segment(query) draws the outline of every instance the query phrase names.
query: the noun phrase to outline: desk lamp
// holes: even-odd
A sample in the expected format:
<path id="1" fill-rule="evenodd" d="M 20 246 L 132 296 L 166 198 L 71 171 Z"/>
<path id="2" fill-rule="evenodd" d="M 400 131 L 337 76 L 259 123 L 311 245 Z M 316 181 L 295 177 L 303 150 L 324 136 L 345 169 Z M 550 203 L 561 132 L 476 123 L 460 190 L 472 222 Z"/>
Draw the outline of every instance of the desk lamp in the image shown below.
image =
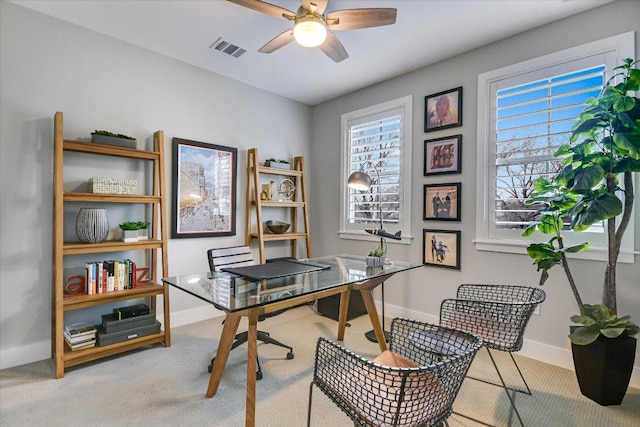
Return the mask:
<path id="1" fill-rule="evenodd" d="M 371 165 L 376 173 L 378 181 L 378 192 L 379 198 L 378 202 L 379 210 L 379 229 L 364 229 L 367 233 L 380 236 L 380 246 L 383 250 L 383 255 L 386 255 L 387 246 L 384 237 L 396 240 L 401 240 L 401 231 L 394 234 L 386 232 L 383 227 L 381 191 L 381 185 L 380 174 L 378 169 L 373 162 L 367 160 L 364 162 Z M 360 191 L 370 191 L 372 184 L 372 178 L 362 169 L 352 173 L 348 179 L 348 187 Z M 381 283 L 381 289 L 382 321 L 382 328 L 385 335 L 385 339 L 388 341 L 389 337 L 388 333 L 385 329 L 384 292 L 384 282 Z M 374 329 L 365 333 L 366 338 L 372 342 L 377 342 Z"/>

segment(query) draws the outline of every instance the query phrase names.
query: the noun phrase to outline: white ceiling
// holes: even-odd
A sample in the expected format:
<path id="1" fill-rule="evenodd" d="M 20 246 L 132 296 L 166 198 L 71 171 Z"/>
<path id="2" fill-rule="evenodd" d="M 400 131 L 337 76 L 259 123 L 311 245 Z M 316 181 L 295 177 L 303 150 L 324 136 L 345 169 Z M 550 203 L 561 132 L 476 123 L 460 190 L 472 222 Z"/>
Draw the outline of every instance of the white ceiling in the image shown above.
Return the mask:
<path id="1" fill-rule="evenodd" d="M 313 105 L 425 66 L 483 45 L 570 15 L 604 4 L 611 0 L 329 0 L 327 11 L 368 7 L 392 7 L 398 9 L 396 25 L 335 32 L 349 54 L 349 58 L 336 64 L 318 49 L 305 48 L 292 43 L 270 54 L 256 52 L 262 45 L 290 27 L 292 23 L 222 0 L 197 1 L 103 0 L 64 0 L 48 1 L 14 0 L 15 3 L 234 79 L 309 105 Z M 209 47 L 220 37 L 248 51 L 237 59 Z M 295 12 L 302 0 L 269 0 L 274 4 Z"/>

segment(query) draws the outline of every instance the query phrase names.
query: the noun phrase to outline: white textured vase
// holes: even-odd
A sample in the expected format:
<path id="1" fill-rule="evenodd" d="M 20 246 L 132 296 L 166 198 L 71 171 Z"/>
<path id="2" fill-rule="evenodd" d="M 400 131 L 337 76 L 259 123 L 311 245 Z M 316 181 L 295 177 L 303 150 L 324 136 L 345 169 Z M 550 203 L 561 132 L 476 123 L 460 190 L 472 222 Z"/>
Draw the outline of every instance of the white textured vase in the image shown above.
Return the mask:
<path id="1" fill-rule="evenodd" d="M 98 243 L 105 240 L 109 232 L 109 225 L 106 213 L 106 209 L 96 208 L 81 208 L 78 214 L 76 222 L 76 232 L 80 241 L 86 243 Z"/>

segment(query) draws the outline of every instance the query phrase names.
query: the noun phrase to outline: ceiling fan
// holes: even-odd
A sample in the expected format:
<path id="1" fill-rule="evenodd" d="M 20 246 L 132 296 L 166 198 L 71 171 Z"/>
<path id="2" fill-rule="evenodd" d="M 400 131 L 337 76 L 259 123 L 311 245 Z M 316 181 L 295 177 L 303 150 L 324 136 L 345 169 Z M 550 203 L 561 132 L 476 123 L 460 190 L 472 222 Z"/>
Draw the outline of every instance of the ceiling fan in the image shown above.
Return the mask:
<path id="1" fill-rule="evenodd" d="M 344 47 L 332 31 L 337 30 L 348 30 L 375 27 L 394 24 L 396 20 L 397 10 L 393 8 L 366 8 L 338 10 L 324 14 L 328 0 L 302 0 L 302 4 L 295 13 L 276 5 L 259 0 L 227 0 L 234 3 L 273 16 L 295 22 L 293 27 L 278 35 L 258 50 L 263 53 L 271 53 L 295 40 L 300 44 L 307 47 L 318 47 L 335 62 L 340 62 L 349 56 Z"/>

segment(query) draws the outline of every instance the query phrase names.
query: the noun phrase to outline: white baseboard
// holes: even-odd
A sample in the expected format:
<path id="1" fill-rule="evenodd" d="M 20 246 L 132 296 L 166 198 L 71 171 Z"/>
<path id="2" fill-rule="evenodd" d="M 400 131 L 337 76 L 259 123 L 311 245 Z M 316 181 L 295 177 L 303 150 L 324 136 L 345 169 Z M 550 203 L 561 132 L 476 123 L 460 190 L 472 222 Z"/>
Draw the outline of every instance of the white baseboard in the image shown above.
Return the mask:
<path id="1" fill-rule="evenodd" d="M 570 348 L 561 348 L 525 339 L 523 348 L 518 354 L 522 356 L 571 370 L 574 369 Z M 50 342 L 49 340 L 0 351 L 0 369 L 4 369 L 50 358 Z M 171 313 L 171 327 L 173 328 L 223 315 L 221 311 L 209 306 L 195 308 Z M 435 316 L 401 307 L 385 304 L 385 317 L 389 318 L 398 317 L 405 317 L 426 322 L 438 324 L 439 318 Z M 635 365 L 630 382 L 630 387 L 640 388 L 640 367 Z M 164 316 L 158 316 L 158 320 L 164 325 Z M 378 304 L 378 310 L 382 309 Z"/>

